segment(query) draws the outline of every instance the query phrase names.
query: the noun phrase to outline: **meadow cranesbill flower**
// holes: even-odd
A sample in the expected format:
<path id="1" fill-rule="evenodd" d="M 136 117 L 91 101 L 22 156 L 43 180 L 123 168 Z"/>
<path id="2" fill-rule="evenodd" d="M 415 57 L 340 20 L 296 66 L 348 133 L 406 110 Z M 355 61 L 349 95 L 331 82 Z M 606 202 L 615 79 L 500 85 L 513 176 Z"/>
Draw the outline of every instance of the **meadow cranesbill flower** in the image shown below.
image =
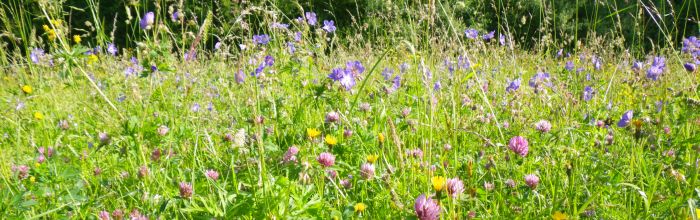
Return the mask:
<path id="1" fill-rule="evenodd" d="M 536 130 L 537 130 L 543 133 L 546 133 L 550 131 L 552 126 L 550 122 L 546 120 L 539 120 L 535 125 Z"/>
<path id="2" fill-rule="evenodd" d="M 462 181 L 459 178 L 455 177 L 456 178 L 447 179 L 446 184 L 446 190 L 449 196 L 453 197 L 454 198 L 458 197 L 464 190 L 464 185 Z"/>
<path id="3" fill-rule="evenodd" d="M 340 84 L 347 90 L 349 91 L 350 90 L 356 85 L 356 83 L 355 79 L 352 74 L 346 71 L 345 71 L 341 78 L 339 80 Z"/>
<path id="4" fill-rule="evenodd" d="M 110 143 L 111 139 L 109 135 L 105 132 L 100 132 L 98 134 L 98 138 L 101 146 L 102 145 L 106 145 Z"/>
<path id="5" fill-rule="evenodd" d="M 446 178 L 441 176 L 435 176 L 431 178 L 431 183 L 433 188 L 436 192 L 440 192 L 441 191 L 445 188 L 446 182 Z"/>
<path id="6" fill-rule="evenodd" d="M 479 35 L 479 34 L 478 30 L 471 28 L 468 29 L 464 31 L 465 34 L 468 39 L 476 39 Z"/>
<path id="7" fill-rule="evenodd" d="M 355 213 L 356 212 L 360 213 L 364 212 L 364 210 L 368 207 L 363 203 L 356 203 L 354 206 Z"/>
<path id="8" fill-rule="evenodd" d="M 346 72 L 351 72 L 353 77 L 357 77 L 365 71 L 365 68 L 360 61 L 351 61 L 346 63 Z"/>
<path id="9" fill-rule="evenodd" d="M 584 101 L 590 101 L 593 97 L 594 91 L 592 87 L 588 86 L 587 86 L 584 88 L 583 95 L 582 94 Z"/>
<path id="10" fill-rule="evenodd" d="M 38 64 L 45 55 L 45 53 L 43 49 L 39 48 L 33 48 L 31 53 L 30 54 L 30 59 L 34 64 Z"/>
<path id="11" fill-rule="evenodd" d="M 632 71 L 636 73 L 637 73 L 643 69 L 644 65 L 644 63 L 640 61 L 634 61 L 631 67 Z"/>
<path id="12" fill-rule="evenodd" d="M 240 84 L 244 82 L 245 80 L 246 74 L 242 71 L 244 70 L 239 70 L 235 75 L 235 79 L 236 83 Z"/>
<path id="13" fill-rule="evenodd" d="M 416 213 L 417 218 L 420 220 L 438 220 L 440 215 L 440 207 L 437 202 L 432 199 L 425 196 L 425 194 L 421 194 L 415 201 L 414 209 Z"/>
<path id="14" fill-rule="evenodd" d="M 179 184 L 179 188 L 180 196 L 183 198 L 188 199 L 192 197 L 193 192 L 193 188 L 191 184 L 186 182 L 180 182 Z"/>
<path id="15" fill-rule="evenodd" d="M 442 86 L 439 80 L 435 82 L 434 87 L 433 87 L 435 91 L 439 91 L 442 87 Z"/>
<path id="16" fill-rule="evenodd" d="M 154 12 L 147 12 L 144 16 L 140 21 L 140 26 L 141 28 L 146 30 L 151 29 L 151 28 L 155 21 L 155 16 Z"/>
<path id="17" fill-rule="evenodd" d="M 176 10 L 177 11 L 174 11 L 171 15 L 171 21 L 174 22 L 178 22 L 180 20 L 181 16 L 180 17 L 180 12 Z"/>
<path id="18" fill-rule="evenodd" d="M 532 189 L 536 189 L 538 185 L 540 180 L 538 176 L 534 174 L 529 174 L 524 177 L 524 179 L 526 184 Z"/>
<path id="19" fill-rule="evenodd" d="M 267 45 L 269 43 L 270 39 L 269 35 L 265 34 L 261 34 L 259 35 L 254 35 L 252 39 L 253 39 L 253 43 L 259 45 Z"/>
<path id="20" fill-rule="evenodd" d="M 335 161 L 335 156 L 330 153 L 326 152 L 324 152 L 318 155 L 317 160 L 322 166 L 327 167 L 333 166 Z"/>
<path id="21" fill-rule="evenodd" d="M 591 62 L 593 63 L 595 71 L 596 70 L 600 70 L 602 67 L 602 63 L 601 59 L 597 56 L 593 55 L 591 58 Z"/>
<path id="22" fill-rule="evenodd" d="M 629 110 L 624 113 L 621 118 L 617 123 L 618 127 L 625 127 L 630 123 L 632 118 L 633 118 L 633 110 Z"/>
<path id="23" fill-rule="evenodd" d="M 697 57 L 700 53 L 700 39 L 694 36 L 690 36 L 692 37 L 685 38 L 683 39 L 682 46 L 682 52 L 687 53 L 693 55 L 693 57 Z"/>
<path id="24" fill-rule="evenodd" d="M 664 71 L 666 65 L 665 64 L 665 58 L 663 57 L 654 57 L 652 63 L 650 67 L 647 71 L 647 73 L 646 77 L 655 81 L 657 80 Z"/>
<path id="25" fill-rule="evenodd" d="M 521 82 L 520 78 L 514 80 L 509 82 L 508 86 L 506 87 L 506 91 L 509 92 L 514 92 L 518 90 L 520 86 Z"/>
<path id="26" fill-rule="evenodd" d="M 406 72 L 410 66 L 409 65 L 409 64 L 405 62 L 399 65 L 400 74 L 401 72 L 402 74 Z"/>
<path id="27" fill-rule="evenodd" d="M 276 22 L 272 22 L 274 23 L 270 24 L 270 27 L 274 29 L 280 29 L 287 30 L 289 26 L 289 24 L 282 23 Z"/>
<path id="28" fill-rule="evenodd" d="M 568 71 L 573 71 L 575 68 L 574 63 L 571 61 L 567 61 L 565 65 L 565 69 Z"/>
<path id="29" fill-rule="evenodd" d="M 529 80 L 528 85 L 536 89 L 541 88 L 542 85 L 545 85 L 551 87 L 552 85 L 550 81 L 550 74 L 545 72 L 538 72 Z"/>
<path id="30" fill-rule="evenodd" d="M 696 69 L 696 65 L 693 63 L 688 62 L 684 64 L 684 69 L 685 67 L 686 71 L 690 72 L 694 72 Z"/>
<path id="31" fill-rule="evenodd" d="M 289 53 L 290 54 L 294 54 L 296 50 L 296 48 L 293 42 L 287 42 L 287 45 L 286 43 Z"/>
<path id="32" fill-rule="evenodd" d="M 385 81 L 386 80 L 390 80 L 392 75 L 394 74 L 394 70 L 390 68 L 386 67 L 386 69 L 385 67 L 381 74 Z"/>
<path id="33" fill-rule="evenodd" d="M 375 166 L 371 163 L 365 163 L 361 165 L 360 173 L 363 178 L 366 179 L 370 179 L 374 177 L 375 173 Z"/>
<path id="34" fill-rule="evenodd" d="M 512 138 L 511 138 L 508 145 L 510 150 L 519 155 L 523 157 L 525 157 L 528 153 L 528 142 L 525 137 L 520 136 L 516 136 Z"/>
<path id="35" fill-rule="evenodd" d="M 317 18 L 316 13 L 312 12 L 305 12 L 305 16 L 307 23 L 311 26 L 315 26 L 317 22 Z"/>
<path id="36" fill-rule="evenodd" d="M 288 148 L 283 157 L 282 161 L 283 163 L 287 163 L 296 162 L 296 156 L 299 151 L 299 150 L 296 146 L 292 146 Z"/>
<path id="37" fill-rule="evenodd" d="M 482 38 L 484 41 L 488 42 L 492 39 L 493 39 L 495 35 L 495 31 L 490 31 L 492 32 L 489 32 L 483 35 Z"/>
<path id="38" fill-rule="evenodd" d="M 502 34 L 499 34 L 499 43 L 501 46 L 505 46 L 506 44 L 506 36 Z"/>
<path id="39" fill-rule="evenodd" d="M 116 55 L 118 51 L 118 49 L 114 43 L 109 43 L 107 47 L 107 52 L 112 55 L 115 56 L 116 56 Z"/>
<path id="40" fill-rule="evenodd" d="M 335 32 L 336 28 L 333 20 L 325 20 L 323 21 L 324 25 L 322 28 L 324 30 L 329 33 Z"/>

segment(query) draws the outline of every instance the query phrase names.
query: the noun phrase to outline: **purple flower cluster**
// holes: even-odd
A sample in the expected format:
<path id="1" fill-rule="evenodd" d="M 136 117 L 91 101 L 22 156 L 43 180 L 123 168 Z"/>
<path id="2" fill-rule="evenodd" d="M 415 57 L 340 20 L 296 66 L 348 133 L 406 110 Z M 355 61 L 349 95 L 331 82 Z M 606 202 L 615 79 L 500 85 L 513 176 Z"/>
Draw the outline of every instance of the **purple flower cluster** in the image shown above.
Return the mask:
<path id="1" fill-rule="evenodd" d="M 356 79 L 363 73 L 365 69 L 363 65 L 358 61 L 353 61 L 346 63 L 346 69 L 339 68 L 332 69 L 332 72 L 327 77 L 334 81 L 339 81 L 342 86 L 347 90 L 351 90 L 356 84 Z"/>
<path id="2" fill-rule="evenodd" d="M 646 77 L 655 81 L 657 80 L 664 71 L 666 66 L 664 57 L 654 57 L 652 63 L 650 67 L 647 71 Z"/>
<path id="3" fill-rule="evenodd" d="M 633 117 L 633 110 L 629 110 L 624 113 L 621 118 L 617 123 L 618 127 L 624 127 L 628 126 L 631 121 L 631 120 Z"/>
<path id="4" fill-rule="evenodd" d="M 154 12 L 147 12 L 144 16 L 140 21 L 140 27 L 145 30 L 151 29 L 153 25 L 155 22 L 155 16 Z"/>
<path id="5" fill-rule="evenodd" d="M 253 43 L 255 43 L 257 45 L 266 45 L 269 43 L 270 39 L 269 35 L 265 34 L 261 34 L 259 35 L 255 35 L 252 37 Z"/>
<path id="6" fill-rule="evenodd" d="M 432 199 L 425 196 L 425 194 L 421 194 L 415 201 L 414 209 L 416 213 L 417 218 L 421 220 L 438 220 L 440 215 L 440 207 L 436 201 Z"/>
<path id="7" fill-rule="evenodd" d="M 512 138 L 511 138 L 508 145 L 510 150 L 519 155 L 523 157 L 527 156 L 529 148 L 528 147 L 528 143 L 527 139 L 521 136 L 516 136 Z"/>

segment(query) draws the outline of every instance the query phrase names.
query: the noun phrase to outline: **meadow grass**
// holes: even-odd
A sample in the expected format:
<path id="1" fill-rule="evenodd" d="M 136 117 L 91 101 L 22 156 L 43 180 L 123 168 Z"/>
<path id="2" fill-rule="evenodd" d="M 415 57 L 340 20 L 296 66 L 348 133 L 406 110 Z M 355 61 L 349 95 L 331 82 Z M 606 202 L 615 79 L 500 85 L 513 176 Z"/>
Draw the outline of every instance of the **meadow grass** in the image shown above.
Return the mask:
<path id="1" fill-rule="evenodd" d="M 161 13 L 150 25 L 145 12 L 130 22 L 146 22 L 135 48 L 118 48 L 112 55 L 106 33 L 99 33 L 100 48 L 66 34 L 68 29 L 44 9 L 48 31 L 37 30 L 44 53 L 27 46 L 27 55 L 7 54 L 12 65 L 4 66 L 0 89 L 2 99 L 0 169 L 0 213 L 7 218 L 30 219 L 144 218 L 301 219 L 435 219 L 435 212 L 441 219 L 699 219 L 700 190 L 698 181 L 700 102 L 697 71 L 683 66 L 696 63 L 700 42 L 690 40 L 683 50 L 663 49 L 642 57 L 604 49 L 612 45 L 593 45 L 571 51 L 521 50 L 504 30 L 485 41 L 482 29 L 473 40 L 452 20 L 439 38 L 416 36 L 419 41 L 406 41 L 394 46 L 367 43 L 354 37 L 339 38 L 320 17 L 314 26 L 309 19 L 289 20 L 290 27 L 275 27 L 272 20 L 261 21 L 266 29 L 243 36 L 224 36 L 216 48 L 206 47 L 212 16 L 202 16 L 195 26 L 177 33 L 174 28 L 186 22 Z M 439 4 L 436 13 L 451 14 Z"/>

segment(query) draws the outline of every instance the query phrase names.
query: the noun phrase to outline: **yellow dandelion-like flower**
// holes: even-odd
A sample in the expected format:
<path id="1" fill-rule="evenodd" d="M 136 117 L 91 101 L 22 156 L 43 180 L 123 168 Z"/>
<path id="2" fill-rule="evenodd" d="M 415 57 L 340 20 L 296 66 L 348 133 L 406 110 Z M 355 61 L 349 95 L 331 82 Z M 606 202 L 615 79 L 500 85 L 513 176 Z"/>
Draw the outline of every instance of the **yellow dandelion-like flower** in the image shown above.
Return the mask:
<path id="1" fill-rule="evenodd" d="M 373 163 L 378 159 L 378 155 L 372 154 L 368 155 L 366 157 L 367 162 L 372 163 Z"/>
<path id="2" fill-rule="evenodd" d="M 359 212 L 360 213 L 364 211 L 367 207 L 368 206 L 363 203 L 357 203 L 354 207 L 355 212 Z"/>
<path id="3" fill-rule="evenodd" d="M 33 165 L 35 165 L 35 167 L 40 167 L 41 165 L 42 164 L 37 162 Z"/>
<path id="4" fill-rule="evenodd" d="M 435 176 L 431 178 L 431 182 L 434 190 L 438 192 L 444 189 L 446 181 L 446 178 L 441 176 Z"/>
<path id="5" fill-rule="evenodd" d="M 29 85 L 25 85 L 21 87 L 21 89 L 24 93 L 29 94 L 31 94 L 33 92 L 33 88 Z"/>
<path id="6" fill-rule="evenodd" d="M 50 31 L 46 34 L 48 34 L 48 38 L 50 41 L 54 41 L 56 38 L 56 34 L 54 30 L 48 30 Z"/>
<path id="7" fill-rule="evenodd" d="M 307 128 L 307 130 L 306 130 L 308 138 L 313 139 L 319 136 L 321 133 L 318 129 L 312 128 Z"/>
<path id="8" fill-rule="evenodd" d="M 73 39 L 76 44 L 80 44 L 81 42 L 82 41 L 80 36 L 79 35 L 75 35 L 74 34 Z"/>
<path id="9" fill-rule="evenodd" d="M 31 176 L 30 178 L 30 182 L 33 183 L 35 183 L 36 179 L 34 176 Z"/>
<path id="10" fill-rule="evenodd" d="M 325 138 L 326 145 L 327 144 L 332 146 L 337 144 L 338 142 L 337 138 L 334 138 L 336 137 L 330 135 L 326 135 Z"/>
<path id="11" fill-rule="evenodd" d="M 33 115 L 35 119 L 40 120 L 41 120 L 45 117 L 44 116 L 41 112 L 35 112 Z"/>
<path id="12" fill-rule="evenodd" d="M 97 55 L 93 54 L 92 54 L 88 56 L 88 64 L 91 64 L 98 61 L 99 60 Z"/>
<path id="13" fill-rule="evenodd" d="M 44 24 L 45 25 L 42 25 L 43 30 L 46 32 L 47 32 L 51 31 L 50 27 L 48 25 Z"/>
<path id="14" fill-rule="evenodd" d="M 379 133 L 378 135 L 378 139 L 380 143 L 384 143 L 385 139 L 384 135 L 382 134 L 384 133 Z"/>
<path id="15" fill-rule="evenodd" d="M 555 220 L 567 220 L 568 218 L 569 217 L 565 214 L 561 212 L 558 211 L 556 212 L 552 215 L 552 219 Z"/>

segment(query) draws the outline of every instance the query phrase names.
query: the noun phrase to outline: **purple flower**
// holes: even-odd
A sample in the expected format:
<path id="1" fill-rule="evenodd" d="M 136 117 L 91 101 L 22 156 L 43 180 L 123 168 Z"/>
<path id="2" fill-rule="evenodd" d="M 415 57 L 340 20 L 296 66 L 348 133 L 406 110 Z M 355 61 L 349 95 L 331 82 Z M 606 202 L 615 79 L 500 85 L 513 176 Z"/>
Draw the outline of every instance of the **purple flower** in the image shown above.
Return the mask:
<path id="1" fill-rule="evenodd" d="M 262 34 L 260 35 L 254 35 L 253 37 L 253 41 L 255 44 L 262 45 L 267 45 L 269 42 L 270 41 L 270 37 L 266 34 Z"/>
<path id="2" fill-rule="evenodd" d="M 495 31 L 490 31 L 492 32 L 488 32 L 488 33 L 483 35 L 482 38 L 484 41 L 488 42 L 492 39 L 493 39 L 495 35 Z"/>
<path id="3" fill-rule="evenodd" d="M 333 111 L 327 113 L 325 119 L 326 123 L 333 123 L 338 121 L 340 116 L 337 112 Z"/>
<path id="4" fill-rule="evenodd" d="M 294 37 L 294 41 L 299 42 L 301 41 L 302 36 L 302 32 L 298 31 L 299 32 L 295 32 Z"/>
<path id="5" fill-rule="evenodd" d="M 665 58 L 663 57 L 654 57 L 654 58 L 650 67 L 647 71 L 647 78 L 651 79 L 655 81 L 658 80 L 659 77 L 663 72 L 665 68 Z"/>
<path id="6" fill-rule="evenodd" d="M 593 88 L 589 86 L 586 86 L 584 89 L 583 94 L 583 98 L 585 101 L 589 101 L 593 98 L 594 92 Z"/>
<path id="7" fill-rule="evenodd" d="M 550 122 L 546 120 L 539 120 L 535 125 L 536 130 L 541 131 L 539 132 L 545 133 L 549 132 L 551 130 L 552 126 Z"/>
<path id="8" fill-rule="evenodd" d="M 334 68 L 330 74 L 329 73 L 328 78 L 332 79 L 334 81 L 339 81 L 345 74 L 345 70 L 341 68 Z"/>
<path id="9" fill-rule="evenodd" d="M 284 154 L 282 162 L 285 163 L 295 162 L 297 158 L 296 157 L 296 156 L 299 151 L 299 149 L 295 146 L 291 146 Z"/>
<path id="10" fill-rule="evenodd" d="M 241 70 L 239 70 L 235 75 L 235 79 L 236 83 L 240 84 L 244 82 L 245 80 L 246 74 Z"/>
<path id="11" fill-rule="evenodd" d="M 468 39 L 476 39 L 479 35 L 479 34 L 478 30 L 471 28 L 468 29 L 464 31 L 465 34 Z"/>
<path id="12" fill-rule="evenodd" d="M 696 69 L 696 65 L 693 63 L 688 62 L 684 64 L 684 68 L 689 72 L 694 72 Z"/>
<path id="13" fill-rule="evenodd" d="M 545 85 L 551 87 L 552 85 L 550 81 L 550 74 L 545 72 L 538 72 L 530 79 L 528 84 L 529 86 L 534 88 L 537 89 L 541 87 L 541 85 Z"/>
<path id="14" fill-rule="evenodd" d="M 365 69 L 363 65 L 362 65 L 360 61 L 352 61 L 346 63 L 346 71 L 352 73 L 353 76 L 356 77 L 363 73 Z"/>
<path id="15" fill-rule="evenodd" d="M 174 11 L 171 15 L 171 21 L 176 22 L 180 19 L 180 18 L 179 14 L 180 15 L 179 11 Z"/>
<path id="16" fill-rule="evenodd" d="M 217 171 L 210 169 L 209 169 L 205 171 L 205 176 L 210 179 L 215 181 L 218 180 L 219 176 L 219 173 Z"/>
<path id="17" fill-rule="evenodd" d="M 505 46 L 506 44 L 506 36 L 502 34 L 499 34 L 499 42 L 501 46 Z"/>
<path id="18" fill-rule="evenodd" d="M 655 103 L 656 111 L 659 112 L 661 112 L 662 111 L 664 102 L 660 100 L 656 102 Z"/>
<path id="19" fill-rule="evenodd" d="M 393 85 L 392 85 L 395 90 L 399 88 L 401 85 L 401 79 L 399 75 L 398 75 L 394 77 L 393 81 Z"/>
<path id="20" fill-rule="evenodd" d="M 458 67 L 459 67 L 466 70 L 471 68 L 471 63 L 468 57 L 460 55 L 458 58 L 458 62 L 457 63 Z"/>
<path id="21" fill-rule="evenodd" d="M 390 68 L 386 67 L 388 68 L 384 68 L 384 69 L 381 74 L 382 74 L 383 78 L 388 81 L 389 80 L 390 80 L 392 75 L 394 74 L 394 70 Z"/>
<path id="22" fill-rule="evenodd" d="M 633 72 L 637 73 L 637 72 L 641 71 L 642 67 L 643 69 L 644 63 L 639 61 L 634 61 L 631 68 Z"/>
<path id="23" fill-rule="evenodd" d="M 683 39 L 682 52 L 690 54 L 694 57 L 697 57 L 700 53 L 700 39 L 694 36 L 691 36 L 691 37 Z"/>
<path id="24" fill-rule="evenodd" d="M 183 198 L 188 199 L 192 197 L 193 191 L 192 185 L 189 183 L 184 182 L 180 182 L 179 185 L 180 196 Z"/>
<path id="25" fill-rule="evenodd" d="M 354 79 L 353 75 L 346 71 L 343 75 L 339 80 L 340 84 L 347 90 L 351 90 L 356 84 L 355 77 Z"/>
<path id="26" fill-rule="evenodd" d="M 464 190 L 464 186 L 463 182 L 456 177 L 454 178 L 448 179 L 446 182 L 446 188 L 448 195 L 454 198 L 455 198 L 461 194 Z"/>
<path id="27" fill-rule="evenodd" d="M 366 179 L 370 179 L 374 177 L 375 173 L 375 167 L 373 164 L 369 163 L 365 163 L 361 165 L 360 173 L 362 177 Z"/>
<path id="28" fill-rule="evenodd" d="M 435 91 L 439 91 L 442 87 L 440 81 L 438 81 L 440 80 L 436 81 L 434 85 L 434 89 Z"/>
<path id="29" fill-rule="evenodd" d="M 317 160 L 322 166 L 327 167 L 333 166 L 335 161 L 335 156 L 330 153 L 326 152 L 322 152 L 317 158 Z"/>
<path id="30" fill-rule="evenodd" d="M 118 51 L 118 49 L 115 44 L 111 43 L 109 43 L 107 48 L 107 52 L 114 56 L 116 56 L 116 55 Z"/>
<path id="31" fill-rule="evenodd" d="M 440 215 L 440 207 L 437 202 L 432 199 L 427 197 L 423 194 L 422 194 L 416 199 L 414 207 L 416 214 L 417 218 L 421 220 L 438 220 Z"/>
<path id="32" fill-rule="evenodd" d="M 523 157 L 525 157 L 528 153 L 528 142 L 525 137 L 520 136 L 516 136 L 512 138 L 511 138 L 508 145 L 510 150 L 519 155 Z"/>
<path id="33" fill-rule="evenodd" d="M 633 110 L 629 110 L 624 113 L 621 118 L 617 124 L 618 127 L 624 127 L 628 126 L 628 125 L 633 117 Z"/>
<path id="34" fill-rule="evenodd" d="M 145 30 L 151 29 L 151 28 L 155 21 L 155 16 L 154 12 L 147 12 L 144 16 L 140 21 L 140 27 L 143 29 L 147 29 Z"/>
<path id="35" fill-rule="evenodd" d="M 529 174 L 525 176 L 524 179 L 527 185 L 532 189 L 536 189 L 539 183 L 539 178 L 537 175 L 533 174 Z"/>
<path id="36" fill-rule="evenodd" d="M 336 28 L 333 20 L 325 20 L 323 21 L 324 25 L 322 28 L 324 30 L 329 33 L 335 32 Z"/>
<path id="37" fill-rule="evenodd" d="M 271 28 L 276 29 L 281 29 L 285 30 L 288 29 L 289 25 L 290 24 L 281 23 L 277 22 L 273 22 L 270 26 Z"/>
<path id="38" fill-rule="evenodd" d="M 400 65 L 399 66 L 400 73 L 405 73 L 408 69 L 410 66 L 406 63 L 405 62 Z"/>
<path id="39" fill-rule="evenodd" d="M 514 80 L 510 82 L 506 89 L 507 92 L 514 92 L 519 89 L 521 83 L 521 79 L 519 78 Z"/>
<path id="40" fill-rule="evenodd" d="M 294 54 L 296 50 L 295 46 L 293 42 L 287 42 L 287 44 L 288 50 L 290 54 Z"/>
<path id="41" fill-rule="evenodd" d="M 305 17 L 307 21 L 308 24 L 312 26 L 315 26 L 317 22 L 317 18 L 315 13 L 313 12 L 305 12 Z"/>
<path id="42" fill-rule="evenodd" d="M 574 63 L 571 61 L 567 61 L 565 65 L 565 69 L 568 71 L 573 71 L 575 68 Z"/>
<path id="43" fill-rule="evenodd" d="M 31 61 L 35 64 L 37 64 L 39 63 L 41 58 L 44 57 L 45 53 L 43 49 L 39 48 L 33 48 L 31 53 L 30 56 Z"/>
<path id="44" fill-rule="evenodd" d="M 265 66 L 269 67 L 273 65 L 275 61 L 274 57 L 273 57 L 269 55 L 267 55 L 266 57 L 265 55 L 264 62 Z"/>

